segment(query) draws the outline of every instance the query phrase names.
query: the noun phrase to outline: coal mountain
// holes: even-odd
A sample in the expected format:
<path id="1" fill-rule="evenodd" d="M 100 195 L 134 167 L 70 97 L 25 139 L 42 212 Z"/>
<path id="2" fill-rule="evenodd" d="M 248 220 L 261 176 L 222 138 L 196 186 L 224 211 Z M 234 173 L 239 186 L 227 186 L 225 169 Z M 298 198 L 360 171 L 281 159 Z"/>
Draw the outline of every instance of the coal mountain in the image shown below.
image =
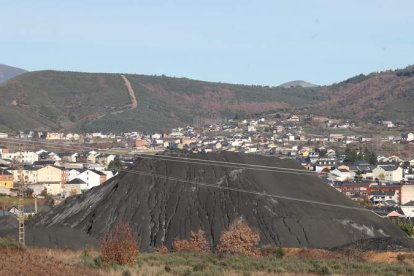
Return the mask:
<path id="1" fill-rule="evenodd" d="M 191 154 L 186 157 L 200 160 L 187 162 L 162 155 L 148 159 L 140 159 L 134 166 L 98 187 L 76 197 L 68 198 L 65 203 L 54 208 L 50 212 L 35 217 L 31 227 L 67 227 L 75 229 L 99 239 L 117 222 L 127 221 L 137 235 L 142 250 L 147 251 L 153 250 L 162 245 L 170 247 L 174 240 L 188 238 L 191 231 L 203 230 L 213 247 L 218 243 L 221 234 L 234 220 L 243 219 L 251 226 L 260 232 L 262 245 L 290 247 L 323 248 L 336 247 L 363 241 L 369 241 L 375 238 L 388 239 L 392 237 L 406 248 L 412 247 L 412 243 L 407 239 L 407 235 L 392 223 L 357 205 L 340 193 L 320 181 L 319 177 L 300 174 L 301 166 L 292 160 L 225 152 L 206 154 Z M 206 160 L 279 167 L 290 169 L 276 172 L 248 168 L 240 165 L 206 164 Z M 233 189 L 240 189 L 254 193 L 242 192 Z M 256 195 L 257 191 L 266 195 Z"/>

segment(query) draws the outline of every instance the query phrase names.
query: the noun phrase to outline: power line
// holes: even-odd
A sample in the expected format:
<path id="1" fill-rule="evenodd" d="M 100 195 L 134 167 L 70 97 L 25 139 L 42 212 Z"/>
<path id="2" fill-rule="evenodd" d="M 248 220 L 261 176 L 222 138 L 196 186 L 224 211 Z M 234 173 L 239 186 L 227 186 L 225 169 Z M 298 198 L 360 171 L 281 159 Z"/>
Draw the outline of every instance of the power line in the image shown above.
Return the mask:
<path id="1" fill-rule="evenodd" d="M 131 170 L 121 170 L 119 171 L 134 174 L 147 176 L 156 177 L 167 180 L 175 181 L 183 183 L 187 183 L 200 186 L 218 189 L 233 191 L 243 193 L 251 194 L 259 196 L 282 199 L 300 202 L 320 205 L 341 208 L 358 210 L 363 211 L 370 211 L 370 210 L 358 207 L 349 206 L 331 203 L 322 202 L 318 201 L 303 199 L 292 197 L 279 195 L 269 194 L 261 192 L 253 191 L 232 187 L 218 186 L 220 185 L 214 184 L 206 183 L 189 180 L 173 177 L 146 172 Z M 58 146 L 52 145 L 51 148 L 62 148 L 62 146 Z M 297 172 L 287 172 L 290 173 L 297 174 Z M 167 161 L 173 161 L 172 159 Z M 213 161 L 212 159 L 208 161 Z"/>
<path id="2" fill-rule="evenodd" d="M 44 142 L 36 140 L 35 141 L 31 140 L 21 140 L 13 138 L 0 138 L 0 141 L 5 141 L 6 143 L 10 143 L 14 141 L 21 141 L 25 143 L 35 143 L 42 144 L 46 147 L 50 147 L 50 144 L 58 145 L 59 149 L 65 146 L 67 146 L 76 147 L 78 151 L 79 150 L 92 150 L 109 153 L 120 154 L 131 154 L 131 150 L 123 149 L 104 149 L 82 145 L 75 145 L 55 144 L 51 142 Z M 382 152 L 386 152 L 395 153 L 399 150 L 382 150 Z M 220 161 L 197 159 L 195 159 L 201 161 L 220 162 Z M 281 169 L 292 170 L 298 170 L 303 172 L 303 170 L 299 169 L 283 168 Z M 135 153 L 138 155 L 142 155 L 153 156 L 155 155 L 151 155 L 142 153 Z M 258 165 L 253 165 L 245 164 L 243 165 L 250 166 L 256 166 Z M 276 167 L 270 167 L 273 168 L 278 168 Z M 241 163 L 237 163 L 235 164 L 239 164 Z"/>
<path id="3" fill-rule="evenodd" d="M 164 155 L 163 154 L 162 158 L 166 158 L 175 159 L 185 160 L 201 162 L 219 164 L 228 164 L 238 166 L 242 166 L 254 168 L 273 169 L 280 169 L 289 171 L 293 171 L 306 172 L 305 170 L 301 169 L 288 168 L 273 166 L 258 165 L 252 164 L 245 164 L 232 162 L 224 161 L 201 159 L 191 158 L 178 156 Z M 153 156 L 152 155 L 144 154 L 137 154 L 141 157 L 145 157 L 145 158 L 149 157 L 154 158 Z M 159 158 L 160 156 L 159 155 L 155 157 L 155 158 Z"/>
<path id="4" fill-rule="evenodd" d="M 200 159 L 184 157 L 167 155 L 151 155 L 147 154 L 138 153 L 135 154 L 141 158 L 148 159 L 169 161 L 185 163 L 206 165 L 210 165 L 222 167 L 235 168 L 241 168 L 249 170 L 255 170 L 273 172 L 288 173 L 292 174 L 305 175 L 314 175 L 318 174 L 312 171 L 308 171 L 303 169 L 299 169 L 280 167 L 238 163 L 223 161 Z M 36 141 L 26 141 L 29 143 L 35 143 L 40 144 L 47 148 L 64 149 L 64 148 L 72 150 L 76 147 L 81 147 L 77 150 L 85 149 L 101 151 L 103 150 L 91 147 L 76 146 L 74 147 L 62 145 L 58 145 L 44 142 Z"/>
<path id="5" fill-rule="evenodd" d="M 18 164 L 19 186 L 19 196 L 18 213 L 19 211 L 18 217 L 18 221 L 19 225 L 18 230 L 19 244 L 23 246 L 25 246 L 25 222 L 24 205 L 23 201 L 24 197 L 24 183 L 25 185 L 23 170 L 22 165 L 23 167 L 23 161 L 22 144 L 19 144 L 20 156 L 19 164 Z"/>
<path id="6" fill-rule="evenodd" d="M 142 159 L 160 160 L 164 161 L 177 162 L 193 164 L 206 165 L 222 167 L 231 168 L 237 168 L 247 170 L 253 170 L 271 172 L 290 174 L 304 175 L 315 176 L 316 174 L 315 172 L 303 170 L 297 170 L 300 172 L 292 171 L 284 171 L 285 168 L 279 167 L 272 167 L 275 169 L 268 169 L 257 167 L 246 167 L 247 164 L 245 164 L 231 165 L 232 164 L 236 164 L 238 163 L 234 163 L 228 162 L 230 165 L 220 164 L 221 163 L 226 163 L 226 162 L 221 162 L 218 164 L 214 163 L 208 163 L 200 161 L 201 162 L 195 161 L 184 160 L 174 159 L 170 159 L 168 158 L 173 156 L 165 156 L 167 158 L 163 158 L 164 156 L 161 156 L 151 157 L 139 155 Z M 193 160 L 203 160 L 201 159 L 190 159 Z"/>
<path id="7" fill-rule="evenodd" d="M 305 203 L 322 205 L 326 206 L 342 208 L 351 209 L 362 211 L 370 211 L 370 210 L 363 208 L 343 205 L 331 203 L 322 202 L 318 201 L 303 199 L 292 197 L 279 195 L 269 194 L 261 192 L 253 191 L 232 187 L 219 186 L 219 185 L 188 180 L 156 174 L 141 171 L 127 170 L 121 170 L 121 171 L 130 173 L 140 175 L 155 177 L 163 179 L 168 180 L 186 183 L 193 184 L 199 186 L 207 187 L 212 188 L 233 191 L 243 193 L 251 194 L 259 196 L 274 198 L 287 200 L 301 202 Z"/>

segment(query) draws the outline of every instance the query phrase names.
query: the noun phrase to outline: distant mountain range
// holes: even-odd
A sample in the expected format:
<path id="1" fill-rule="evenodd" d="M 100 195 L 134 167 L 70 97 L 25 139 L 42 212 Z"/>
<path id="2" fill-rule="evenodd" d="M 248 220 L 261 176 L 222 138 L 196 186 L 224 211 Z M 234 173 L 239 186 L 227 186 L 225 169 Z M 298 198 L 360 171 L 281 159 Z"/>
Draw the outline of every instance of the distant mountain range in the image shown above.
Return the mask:
<path id="1" fill-rule="evenodd" d="M 164 130 L 197 122 L 201 123 L 214 119 L 240 117 L 267 112 L 293 112 L 307 114 L 315 114 L 361 120 L 403 120 L 409 122 L 414 121 L 414 66 L 403 69 L 356 76 L 339 83 L 328 86 L 305 87 L 292 85 L 288 88 L 280 87 L 255 86 L 208 82 L 188 79 L 160 76 L 82 73 L 76 72 L 44 71 L 28 72 L 15 77 L 0 86 L 0 131 L 33 130 L 112 131 L 116 132 L 136 130 L 145 131 Z"/>
<path id="2" fill-rule="evenodd" d="M 27 72 L 26 70 L 10 66 L 2 64 L 0 64 L 0 84 L 5 82 L 10 79 L 14 77 L 24 73 Z"/>
<path id="3" fill-rule="evenodd" d="M 284 83 L 280 85 L 279 86 L 279 87 L 288 88 L 302 87 L 307 88 L 311 87 L 315 87 L 319 86 L 302 80 L 294 80 L 296 81 L 292 81 Z"/>

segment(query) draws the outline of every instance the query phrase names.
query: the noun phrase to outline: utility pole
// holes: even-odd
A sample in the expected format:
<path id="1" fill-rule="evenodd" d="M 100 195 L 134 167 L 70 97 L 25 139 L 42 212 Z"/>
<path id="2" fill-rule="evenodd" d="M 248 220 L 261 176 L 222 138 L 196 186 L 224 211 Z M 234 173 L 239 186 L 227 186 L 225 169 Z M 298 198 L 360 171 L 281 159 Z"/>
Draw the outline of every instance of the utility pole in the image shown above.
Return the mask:
<path id="1" fill-rule="evenodd" d="M 37 198 L 37 196 L 34 196 L 35 204 L 35 214 L 39 213 L 38 212 Z"/>
<path id="2" fill-rule="evenodd" d="M 24 183 L 23 164 L 23 160 L 22 145 L 23 144 L 19 143 L 20 158 L 18 166 L 19 182 L 19 202 L 18 207 L 19 215 L 18 219 L 19 225 L 18 231 L 19 235 L 19 243 L 21 246 L 25 246 L 25 224 L 24 219 L 25 221 L 24 214 Z"/>

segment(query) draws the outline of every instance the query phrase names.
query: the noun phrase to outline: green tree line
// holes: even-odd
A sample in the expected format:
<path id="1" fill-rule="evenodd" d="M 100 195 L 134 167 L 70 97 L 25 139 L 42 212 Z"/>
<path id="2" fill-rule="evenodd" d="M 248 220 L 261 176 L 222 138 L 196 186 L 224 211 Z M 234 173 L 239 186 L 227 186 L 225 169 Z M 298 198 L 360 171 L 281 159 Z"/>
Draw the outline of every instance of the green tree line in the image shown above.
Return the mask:
<path id="1" fill-rule="evenodd" d="M 346 147 L 345 152 L 345 157 L 344 161 L 346 162 L 365 161 L 369 162 L 370 164 L 375 165 L 377 164 L 377 154 L 373 151 L 371 151 L 366 148 L 364 150 L 360 149 L 359 150 L 353 149 L 350 147 Z"/>

